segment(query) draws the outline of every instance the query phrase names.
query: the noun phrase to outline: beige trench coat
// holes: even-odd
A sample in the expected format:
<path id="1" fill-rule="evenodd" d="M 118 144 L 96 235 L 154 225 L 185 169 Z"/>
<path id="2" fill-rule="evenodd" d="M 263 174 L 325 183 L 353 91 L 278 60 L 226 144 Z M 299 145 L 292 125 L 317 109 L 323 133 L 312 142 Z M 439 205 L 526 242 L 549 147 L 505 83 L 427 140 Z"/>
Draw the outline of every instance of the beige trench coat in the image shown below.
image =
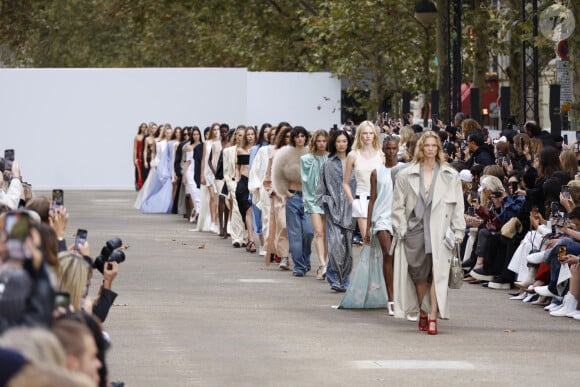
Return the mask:
<path id="1" fill-rule="evenodd" d="M 464 207 L 462 188 L 458 172 L 446 164 L 441 166 L 435 185 L 432 200 L 430 221 L 433 263 L 433 275 L 440 317 L 445 319 L 449 317 L 447 299 L 449 271 L 452 254 L 450 249 L 443 242 L 445 233 L 449 226 L 454 231 L 456 238 L 463 238 L 465 230 Z M 394 253 L 394 284 L 395 316 L 404 319 L 407 313 L 415 313 L 419 311 L 415 287 L 408 273 L 405 249 L 401 246 L 407 231 L 407 224 L 416 203 L 419 194 L 420 176 L 420 164 L 413 163 L 399 172 L 396 177 L 392 209 L 392 223 L 394 231 L 393 243 Z M 423 310 L 429 311 L 429 292 L 428 290 L 423 303 Z"/>

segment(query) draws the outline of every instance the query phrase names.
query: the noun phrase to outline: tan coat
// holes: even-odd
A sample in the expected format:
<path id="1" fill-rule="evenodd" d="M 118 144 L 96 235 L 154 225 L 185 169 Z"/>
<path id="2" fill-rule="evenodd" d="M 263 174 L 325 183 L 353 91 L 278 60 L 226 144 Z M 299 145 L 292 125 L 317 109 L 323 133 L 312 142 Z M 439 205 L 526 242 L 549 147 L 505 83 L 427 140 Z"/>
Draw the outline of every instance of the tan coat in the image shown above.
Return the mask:
<path id="1" fill-rule="evenodd" d="M 434 188 L 430 219 L 433 265 L 433 279 L 435 285 L 440 317 L 445 318 L 449 317 L 447 299 L 449 271 L 452 254 L 443 242 L 446 231 L 450 225 L 456 237 L 463 238 L 465 230 L 464 205 L 461 183 L 457 171 L 446 164 L 441 166 Z M 407 224 L 418 198 L 420 181 L 420 165 L 414 163 L 399 171 L 396 177 L 392 209 L 392 223 L 394 231 L 393 243 L 394 253 L 394 282 L 395 316 L 403 319 L 407 313 L 415 313 L 419 311 L 416 294 L 415 287 L 408 273 L 405 249 L 401 246 L 407 231 Z M 429 290 L 424 299 L 423 310 L 429 311 Z"/>

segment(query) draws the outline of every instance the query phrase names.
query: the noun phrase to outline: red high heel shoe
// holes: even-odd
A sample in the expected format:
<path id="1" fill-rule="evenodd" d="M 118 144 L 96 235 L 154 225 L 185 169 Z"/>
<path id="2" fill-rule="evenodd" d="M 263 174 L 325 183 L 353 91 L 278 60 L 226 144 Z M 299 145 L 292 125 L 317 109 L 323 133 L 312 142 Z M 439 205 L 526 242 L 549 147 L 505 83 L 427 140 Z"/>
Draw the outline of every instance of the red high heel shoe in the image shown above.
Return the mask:
<path id="1" fill-rule="evenodd" d="M 420 315 L 419 318 L 418 323 L 418 327 L 419 331 L 427 331 L 428 329 L 428 316 L 426 315 Z"/>
<path id="2" fill-rule="evenodd" d="M 428 324 L 427 333 L 430 335 L 436 335 L 438 334 L 437 325 L 437 319 L 428 319 Z"/>

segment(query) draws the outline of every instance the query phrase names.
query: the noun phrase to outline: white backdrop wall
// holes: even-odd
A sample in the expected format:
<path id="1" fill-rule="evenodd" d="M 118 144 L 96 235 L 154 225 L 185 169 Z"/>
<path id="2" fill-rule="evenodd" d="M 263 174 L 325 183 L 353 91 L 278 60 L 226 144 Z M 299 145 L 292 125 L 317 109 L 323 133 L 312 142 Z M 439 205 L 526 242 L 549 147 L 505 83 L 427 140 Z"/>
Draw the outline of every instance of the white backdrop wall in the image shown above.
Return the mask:
<path id="1" fill-rule="evenodd" d="M 274 125 L 283 120 L 311 129 L 328 128 L 340 121 L 340 81 L 326 73 L 252 73 L 244 69 L 190 68 L 172 69 L 0 69 L 0 118 L 3 124 L 0 139 L 0 152 L 8 148 L 14 148 L 25 179 L 33 184 L 34 189 L 133 189 L 132 142 L 140 122 L 170 123 L 174 126 L 198 126 L 202 129 L 214 122 L 225 122 L 233 126 L 240 124 L 260 125 L 267 120 Z"/>

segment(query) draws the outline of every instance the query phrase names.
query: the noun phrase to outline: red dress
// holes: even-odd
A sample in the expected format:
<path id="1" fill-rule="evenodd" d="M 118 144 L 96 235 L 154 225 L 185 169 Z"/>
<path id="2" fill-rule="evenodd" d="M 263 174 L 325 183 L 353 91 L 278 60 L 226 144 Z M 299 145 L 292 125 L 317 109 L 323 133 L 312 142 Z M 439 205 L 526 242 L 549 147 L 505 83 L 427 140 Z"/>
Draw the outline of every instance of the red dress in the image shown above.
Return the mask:
<path id="1" fill-rule="evenodd" d="M 142 140 L 138 140 L 140 141 L 137 141 L 137 148 L 136 157 L 138 161 L 136 166 L 135 169 L 136 185 L 138 189 L 141 189 L 143 185 L 142 172 L 142 167 L 143 163 L 142 156 Z"/>

